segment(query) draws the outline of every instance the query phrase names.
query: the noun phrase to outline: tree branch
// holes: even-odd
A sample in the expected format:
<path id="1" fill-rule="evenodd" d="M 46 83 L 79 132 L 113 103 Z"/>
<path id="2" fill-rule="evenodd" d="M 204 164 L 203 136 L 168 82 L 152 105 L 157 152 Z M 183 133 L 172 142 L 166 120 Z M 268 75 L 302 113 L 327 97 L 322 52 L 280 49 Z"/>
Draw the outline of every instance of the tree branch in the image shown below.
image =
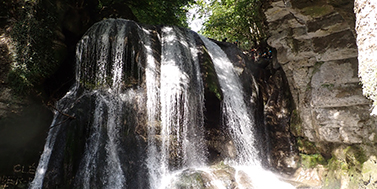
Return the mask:
<path id="1" fill-rule="evenodd" d="M 65 113 L 58 109 L 54 106 L 50 104 L 47 105 L 50 107 L 51 107 L 58 112 L 63 115 L 69 118 L 70 119 L 76 119 L 76 117 L 70 115 Z"/>

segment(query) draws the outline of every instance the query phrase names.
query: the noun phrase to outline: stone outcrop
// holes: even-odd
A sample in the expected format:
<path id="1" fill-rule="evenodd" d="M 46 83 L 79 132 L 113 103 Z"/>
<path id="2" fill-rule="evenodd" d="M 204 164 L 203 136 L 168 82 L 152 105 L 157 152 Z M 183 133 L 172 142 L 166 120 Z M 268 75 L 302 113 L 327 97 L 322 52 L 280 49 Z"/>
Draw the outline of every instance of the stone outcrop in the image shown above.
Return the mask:
<path id="1" fill-rule="evenodd" d="M 271 0 L 266 7 L 265 14 L 270 33 L 268 44 L 277 50 L 276 58 L 286 74 L 296 108 L 292 115 L 290 122 L 291 131 L 296 137 L 301 159 L 301 166 L 296 172 L 294 180 L 298 187 L 321 188 L 373 188 L 376 176 L 372 170 L 376 165 L 375 159 L 376 155 L 375 144 L 377 140 L 376 135 L 376 117 L 370 115 L 372 102 L 363 96 L 362 88 L 359 83 L 358 72 L 363 68 L 359 65 L 359 61 L 373 62 L 374 56 L 371 49 L 373 38 L 371 38 L 372 26 L 375 21 L 371 22 L 364 20 L 373 14 L 373 5 L 364 1 L 356 1 L 355 13 L 358 18 L 355 29 L 354 1 L 350 0 L 335 1 L 331 0 L 305 1 L 295 0 Z M 370 66 L 368 70 L 374 70 Z"/>
<path id="2" fill-rule="evenodd" d="M 362 95 L 362 90 L 359 84 L 356 36 L 354 28 L 353 1 L 349 0 L 337 1 L 302 1 L 294 0 L 290 1 L 276 0 L 271 2 L 265 13 L 271 34 L 268 44 L 277 49 L 277 60 L 282 66 L 287 75 L 293 96 L 302 124 L 296 129 L 299 136 L 307 137 L 312 142 L 338 143 L 355 144 L 376 142 L 375 133 L 375 119 L 369 115 L 371 102 Z"/>

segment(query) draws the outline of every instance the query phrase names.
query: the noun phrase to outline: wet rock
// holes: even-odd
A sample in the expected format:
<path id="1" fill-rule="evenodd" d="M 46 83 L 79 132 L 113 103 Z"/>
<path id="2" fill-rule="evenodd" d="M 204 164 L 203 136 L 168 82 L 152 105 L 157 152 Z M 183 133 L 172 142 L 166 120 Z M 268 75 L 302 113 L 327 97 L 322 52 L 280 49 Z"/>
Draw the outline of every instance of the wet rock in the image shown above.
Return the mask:
<path id="1" fill-rule="evenodd" d="M 173 188 L 179 189 L 180 188 L 195 188 L 202 189 L 206 188 L 204 183 L 205 181 L 200 171 L 196 171 L 194 172 L 190 170 L 186 170 L 178 176 L 172 187 Z"/>
<path id="2" fill-rule="evenodd" d="M 296 172 L 292 179 L 285 180 L 288 182 L 294 185 L 295 187 L 300 188 L 321 188 L 322 184 L 324 178 L 322 176 L 325 170 L 325 168 L 323 167 L 319 167 L 315 168 L 299 168 Z"/>

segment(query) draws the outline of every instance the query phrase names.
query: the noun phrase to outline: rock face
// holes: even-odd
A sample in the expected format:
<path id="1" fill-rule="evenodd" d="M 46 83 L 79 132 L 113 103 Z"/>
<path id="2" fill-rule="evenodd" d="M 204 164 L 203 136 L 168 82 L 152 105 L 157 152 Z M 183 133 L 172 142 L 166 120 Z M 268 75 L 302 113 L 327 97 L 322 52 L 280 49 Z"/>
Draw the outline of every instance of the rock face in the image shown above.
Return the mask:
<path id="1" fill-rule="evenodd" d="M 298 136 L 306 137 L 313 142 L 357 144 L 375 142 L 375 119 L 369 116 L 371 102 L 362 95 L 362 90 L 359 84 L 358 75 L 358 53 L 356 43 L 356 36 L 354 28 L 353 1 L 349 0 L 337 1 L 302 1 L 294 0 L 290 1 L 276 0 L 271 3 L 265 13 L 271 33 L 268 44 L 277 49 L 277 58 L 287 75 L 295 104 L 296 104 L 302 124 L 299 128 L 295 128 Z"/>
<path id="2" fill-rule="evenodd" d="M 373 188 L 376 176 L 372 170 L 375 165 L 376 149 L 376 118 L 370 115 L 371 101 L 364 97 L 361 85 L 359 85 L 358 72 L 363 68 L 363 63 L 375 62 L 373 53 L 373 39 L 371 33 L 375 28 L 374 4 L 366 1 L 355 1 L 356 25 L 355 32 L 355 16 L 353 12 L 354 1 L 350 0 L 335 1 L 331 0 L 306 1 L 294 0 L 272 0 L 267 4 L 265 14 L 270 33 L 268 44 L 277 50 L 276 58 L 285 72 L 297 111 L 294 111 L 290 122 L 291 131 L 296 137 L 301 159 L 301 167 L 296 172 L 295 182 L 301 182 L 298 187 L 323 188 Z M 369 73 L 373 73 L 376 68 L 368 66 Z M 367 18 L 373 18 L 370 22 Z"/>

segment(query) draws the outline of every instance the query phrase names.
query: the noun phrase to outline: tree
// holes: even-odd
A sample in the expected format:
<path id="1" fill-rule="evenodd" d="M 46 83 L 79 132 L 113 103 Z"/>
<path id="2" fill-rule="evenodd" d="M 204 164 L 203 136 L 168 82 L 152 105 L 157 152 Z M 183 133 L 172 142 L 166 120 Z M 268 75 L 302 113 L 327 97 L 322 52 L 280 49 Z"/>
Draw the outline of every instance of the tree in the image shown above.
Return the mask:
<path id="1" fill-rule="evenodd" d="M 158 24 L 171 25 L 176 25 L 184 27 L 188 27 L 186 15 L 187 10 L 185 8 L 188 4 L 193 2 L 193 0 L 136 0 L 138 1 L 132 0 L 100 0 L 100 6 L 109 6 L 113 4 L 124 4 L 130 7 L 133 13 L 137 18 L 139 22 L 147 24 L 158 25 Z"/>
<path id="2" fill-rule="evenodd" d="M 210 0 L 205 2 L 202 0 L 195 1 L 201 8 L 200 14 L 211 14 L 204 25 L 204 29 L 200 32 L 209 37 L 220 40 L 226 38 L 230 41 L 237 41 L 241 42 L 241 47 L 246 49 L 251 47 L 266 39 L 266 25 L 263 20 L 263 14 L 261 11 L 262 3 L 258 0 Z"/>

